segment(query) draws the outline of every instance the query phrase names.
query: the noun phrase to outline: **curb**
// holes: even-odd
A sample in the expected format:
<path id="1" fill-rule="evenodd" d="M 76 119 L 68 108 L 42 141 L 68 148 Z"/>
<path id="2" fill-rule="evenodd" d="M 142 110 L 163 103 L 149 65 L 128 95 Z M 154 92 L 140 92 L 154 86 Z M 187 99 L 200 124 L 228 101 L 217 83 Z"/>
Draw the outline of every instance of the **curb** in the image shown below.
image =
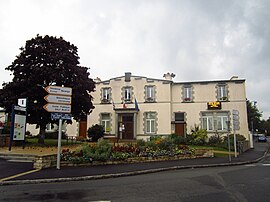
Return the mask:
<path id="1" fill-rule="evenodd" d="M 199 165 L 179 166 L 175 166 L 164 168 L 158 168 L 154 169 L 142 170 L 137 171 L 120 173 L 112 174 L 108 174 L 89 176 L 74 177 L 60 178 L 44 179 L 24 180 L 20 180 L 6 181 L 0 182 L 0 186 L 5 185 L 12 185 L 33 184 L 47 183 L 62 182 L 77 181 L 92 180 L 105 179 L 112 178 L 123 177 L 139 175 L 167 171 L 185 169 L 205 168 L 214 167 L 215 167 L 236 166 L 241 165 L 257 163 L 258 162 L 265 158 L 270 149 L 270 147 L 269 146 L 262 156 L 254 160 L 245 161 L 241 162 L 229 163 L 211 164 Z"/>
<path id="2" fill-rule="evenodd" d="M 164 168 L 158 168 L 154 169 L 142 170 L 137 171 L 120 173 L 112 174 L 107 174 L 91 176 L 73 177 L 61 178 L 45 179 L 25 180 L 20 180 L 6 181 L 0 182 L 0 186 L 3 185 L 11 185 L 32 184 L 48 183 L 57 182 L 67 182 L 72 181 L 93 180 L 104 179 L 122 177 L 139 175 L 167 171 L 173 170 L 201 168 L 216 167 L 235 166 L 255 163 L 261 160 L 264 156 L 255 160 L 249 161 L 240 162 L 232 163 L 212 164 L 199 165 L 181 166 L 175 166 Z"/>

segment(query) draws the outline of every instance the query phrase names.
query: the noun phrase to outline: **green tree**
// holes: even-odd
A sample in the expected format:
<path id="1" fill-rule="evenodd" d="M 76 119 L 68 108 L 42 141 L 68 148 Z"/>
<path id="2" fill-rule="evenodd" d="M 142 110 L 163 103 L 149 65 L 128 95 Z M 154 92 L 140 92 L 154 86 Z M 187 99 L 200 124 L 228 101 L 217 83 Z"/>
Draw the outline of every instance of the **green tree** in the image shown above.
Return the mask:
<path id="1" fill-rule="evenodd" d="M 257 107 L 257 102 L 252 102 L 248 100 L 247 101 L 247 109 L 248 123 L 249 129 L 251 132 L 253 128 L 255 132 L 256 129 L 260 129 L 261 122 L 262 112 L 261 113 Z"/>
<path id="2" fill-rule="evenodd" d="M 269 136 L 270 134 L 270 117 L 269 119 L 265 121 L 266 120 L 262 120 L 261 125 L 261 127 L 260 130 L 261 128 L 260 132 L 265 134 Z"/>
<path id="3" fill-rule="evenodd" d="M 5 108 L 8 113 L 11 113 L 12 108 L 12 104 L 16 104 L 18 98 L 28 98 L 28 113 L 27 122 L 30 124 L 37 124 L 37 127 L 40 127 L 40 143 L 44 143 L 46 124 L 53 123 L 50 117 L 50 113 L 43 109 L 43 107 L 47 102 L 43 99 L 48 93 L 43 89 L 47 86 L 64 86 L 72 88 L 72 116 L 78 121 L 86 118 L 91 112 L 94 107 L 92 103 L 92 96 L 89 94 L 94 91 L 95 85 L 93 80 L 89 76 L 88 68 L 79 65 L 79 57 L 77 51 L 77 47 L 69 42 L 65 41 L 62 37 L 58 38 L 47 35 L 43 37 L 38 35 L 36 37 L 26 41 L 25 47 L 20 48 L 21 53 L 16 58 L 6 69 L 12 72 L 14 76 L 11 83 L 3 83 L 3 89 L 0 89 L 0 106 Z"/>
<path id="4" fill-rule="evenodd" d="M 97 142 L 98 140 L 99 139 L 103 137 L 104 135 L 104 127 L 100 125 L 96 124 L 94 125 L 88 129 L 88 137 L 92 139 L 92 141 Z"/>

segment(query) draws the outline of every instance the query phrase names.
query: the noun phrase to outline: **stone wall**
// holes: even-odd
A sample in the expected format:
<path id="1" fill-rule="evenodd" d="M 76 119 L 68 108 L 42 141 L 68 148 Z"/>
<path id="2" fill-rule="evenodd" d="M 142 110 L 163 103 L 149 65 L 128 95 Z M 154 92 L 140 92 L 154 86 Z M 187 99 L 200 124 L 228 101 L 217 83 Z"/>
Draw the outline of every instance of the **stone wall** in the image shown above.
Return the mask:
<path id="1" fill-rule="evenodd" d="M 10 136 L 9 134 L 0 134 L 0 145 L 1 147 L 8 146 L 9 142 Z"/>
<path id="2" fill-rule="evenodd" d="M 56 166 L 57 159 L 57 155 L 53 154 L 54 155 L 39 156 L 35 157 L 33 167 L 36 169 L 40 169 L 52 167 Z"/>
<path id="3" fill-rule="evenodd" d="M 129 158 L 123 161 L 111 161 L 101 162 L 97 161 L 86 163 L 76 163 L 65 161 L 61 161 L 61 166 L 88 166 L 101 165 L 129 163 L 151 162 L 156 161 L 176 160 L 194 158 L 199 158 L 214 157 L 214 155 L 213 150 L 205 149 L 195 149 L 195 154 L 193 155 L 189 154 L 169 157 L 170 156 L 150 157 L 141 157 Z M 39 156 L 35 158 L 34 163 L 34 168 L 36 169 L 40 169 L 52 167 L 56 166 L 57 159 L 57 155 L 53 155 Z"/>

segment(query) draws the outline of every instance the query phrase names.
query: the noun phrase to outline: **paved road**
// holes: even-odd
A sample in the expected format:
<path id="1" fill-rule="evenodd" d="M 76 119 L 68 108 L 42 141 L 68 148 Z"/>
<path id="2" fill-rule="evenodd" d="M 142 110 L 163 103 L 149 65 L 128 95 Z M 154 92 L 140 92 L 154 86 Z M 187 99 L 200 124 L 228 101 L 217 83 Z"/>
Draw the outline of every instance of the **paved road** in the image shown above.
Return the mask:
<path id="1" fill-rule="evenodd" d="M 12 176 L 18 174 L 26 172 L 33 170 L 33 163 L 14 162 L 9 162 L 3 159 L 0 159 L 0 180 L 4 178 Z"/>
<path id="2" fill-rule="evenodd" d="M 269 172 L 270 158 L 268 154 L 265 160 L 255 164 L 250 164 L 238 166 L 224 167 L 218 167 L 194 169 L 176 170 L 158 173 L 118 178 L 114 178 L 91 181 L 82 181 L 55 183 L 30 184 L 18 185 L 2 186 L 0 190 L 0 201 L 85 201 L 113 201 L 117 202 L 126 201 L 180 201 L 189 202 L 198 201 L 202 202 L 207 201 L 217 201 L 221 202 L 234 201 L 244 201 L 256 202 L 269 201 L 270 195 L 270 177 Z"/>
<path id="3" fill-rule="evenodd" d="M 47 182 L 49 178 L 51 182 L 56 181 L 60 181 L 73 180 L 77 178 L 77 180 L 81 180 L 85 177 L 90 177 L 94 176 L 95 179 L 100 177 L 107 176 L 112 177 L 125 175 L 128 173 L 128 175 L 138 174 L 136 173 L 143 171 L 143 173 L 150 171 L 156 172 L 156 170 L 168 170 L 167 168 L 185 168 L 200 166 L 210 166 L 223 164 L 228 164 L 229 162 L 227 157 L 222 158 L 213 158 L 191 159 L 176 161 L 155 162 L 151 163 L 146 163 L 111 165 L 103 166 L 81 167 L 62 167 L 60 171 L 55 168 L 46 169 L 31 173 L 28 172 L 33 170 L 31 167 L 31 163 L 18 164 L 6 162 L 4 166 L 3 171 L 7 170 L 9 172 L 0 172 L 0 184 L 4 182 L 4 183 L 12 181 L 16 183 L 18 182 L 22 182 L 22 180 L 28 180 L 27 183 L 31 180 L 39 180 L 39 182 Z M 256 143 L 254 149 L 248 151 L 236 158 L 232 158 L 232 163 L 239 163 L 252 161 L 257 159 L 263 156 L 268 147 L 268 143 Z M 21 174 L 25 174 L 24 171 L 28 171 L 26 175 L 19 175 Z M 11 177 L 5 180 L 6 176 L 10 176 Z M 36 181 L 31 183 L 37 183 Z"/>

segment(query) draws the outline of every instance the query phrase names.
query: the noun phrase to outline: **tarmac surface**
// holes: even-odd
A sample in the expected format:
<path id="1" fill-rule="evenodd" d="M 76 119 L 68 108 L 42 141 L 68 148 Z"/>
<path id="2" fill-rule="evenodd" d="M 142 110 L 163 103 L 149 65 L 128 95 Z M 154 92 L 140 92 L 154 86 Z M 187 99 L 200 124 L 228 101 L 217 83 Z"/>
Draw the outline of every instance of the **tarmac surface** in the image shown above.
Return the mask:
<path id="1" fill-rule="evenodd" d="M 43 183 L 55 182 L 74 181 L 83 180 L 100 179 L 135 175 L 179 169 L 200 168 L 206 167 L 229 166 L 255 163 L 263 159 L 268 154 L 270 143 L 260 143 L 254 142 L 254 148 L 247 151 L 241 154 L 237 157 L 231 156 L 231 163 L 228 157 L 203 158 L 179 160 L 140 163 L 124 164 L 110 165 L 92 166 L 70 167 L 61 167 L 60 169 L 52 168 L 38 170 L 34 170 L 32 163 L 9 162 L 0 158 L 0 185 L 28 184 Z"/>

